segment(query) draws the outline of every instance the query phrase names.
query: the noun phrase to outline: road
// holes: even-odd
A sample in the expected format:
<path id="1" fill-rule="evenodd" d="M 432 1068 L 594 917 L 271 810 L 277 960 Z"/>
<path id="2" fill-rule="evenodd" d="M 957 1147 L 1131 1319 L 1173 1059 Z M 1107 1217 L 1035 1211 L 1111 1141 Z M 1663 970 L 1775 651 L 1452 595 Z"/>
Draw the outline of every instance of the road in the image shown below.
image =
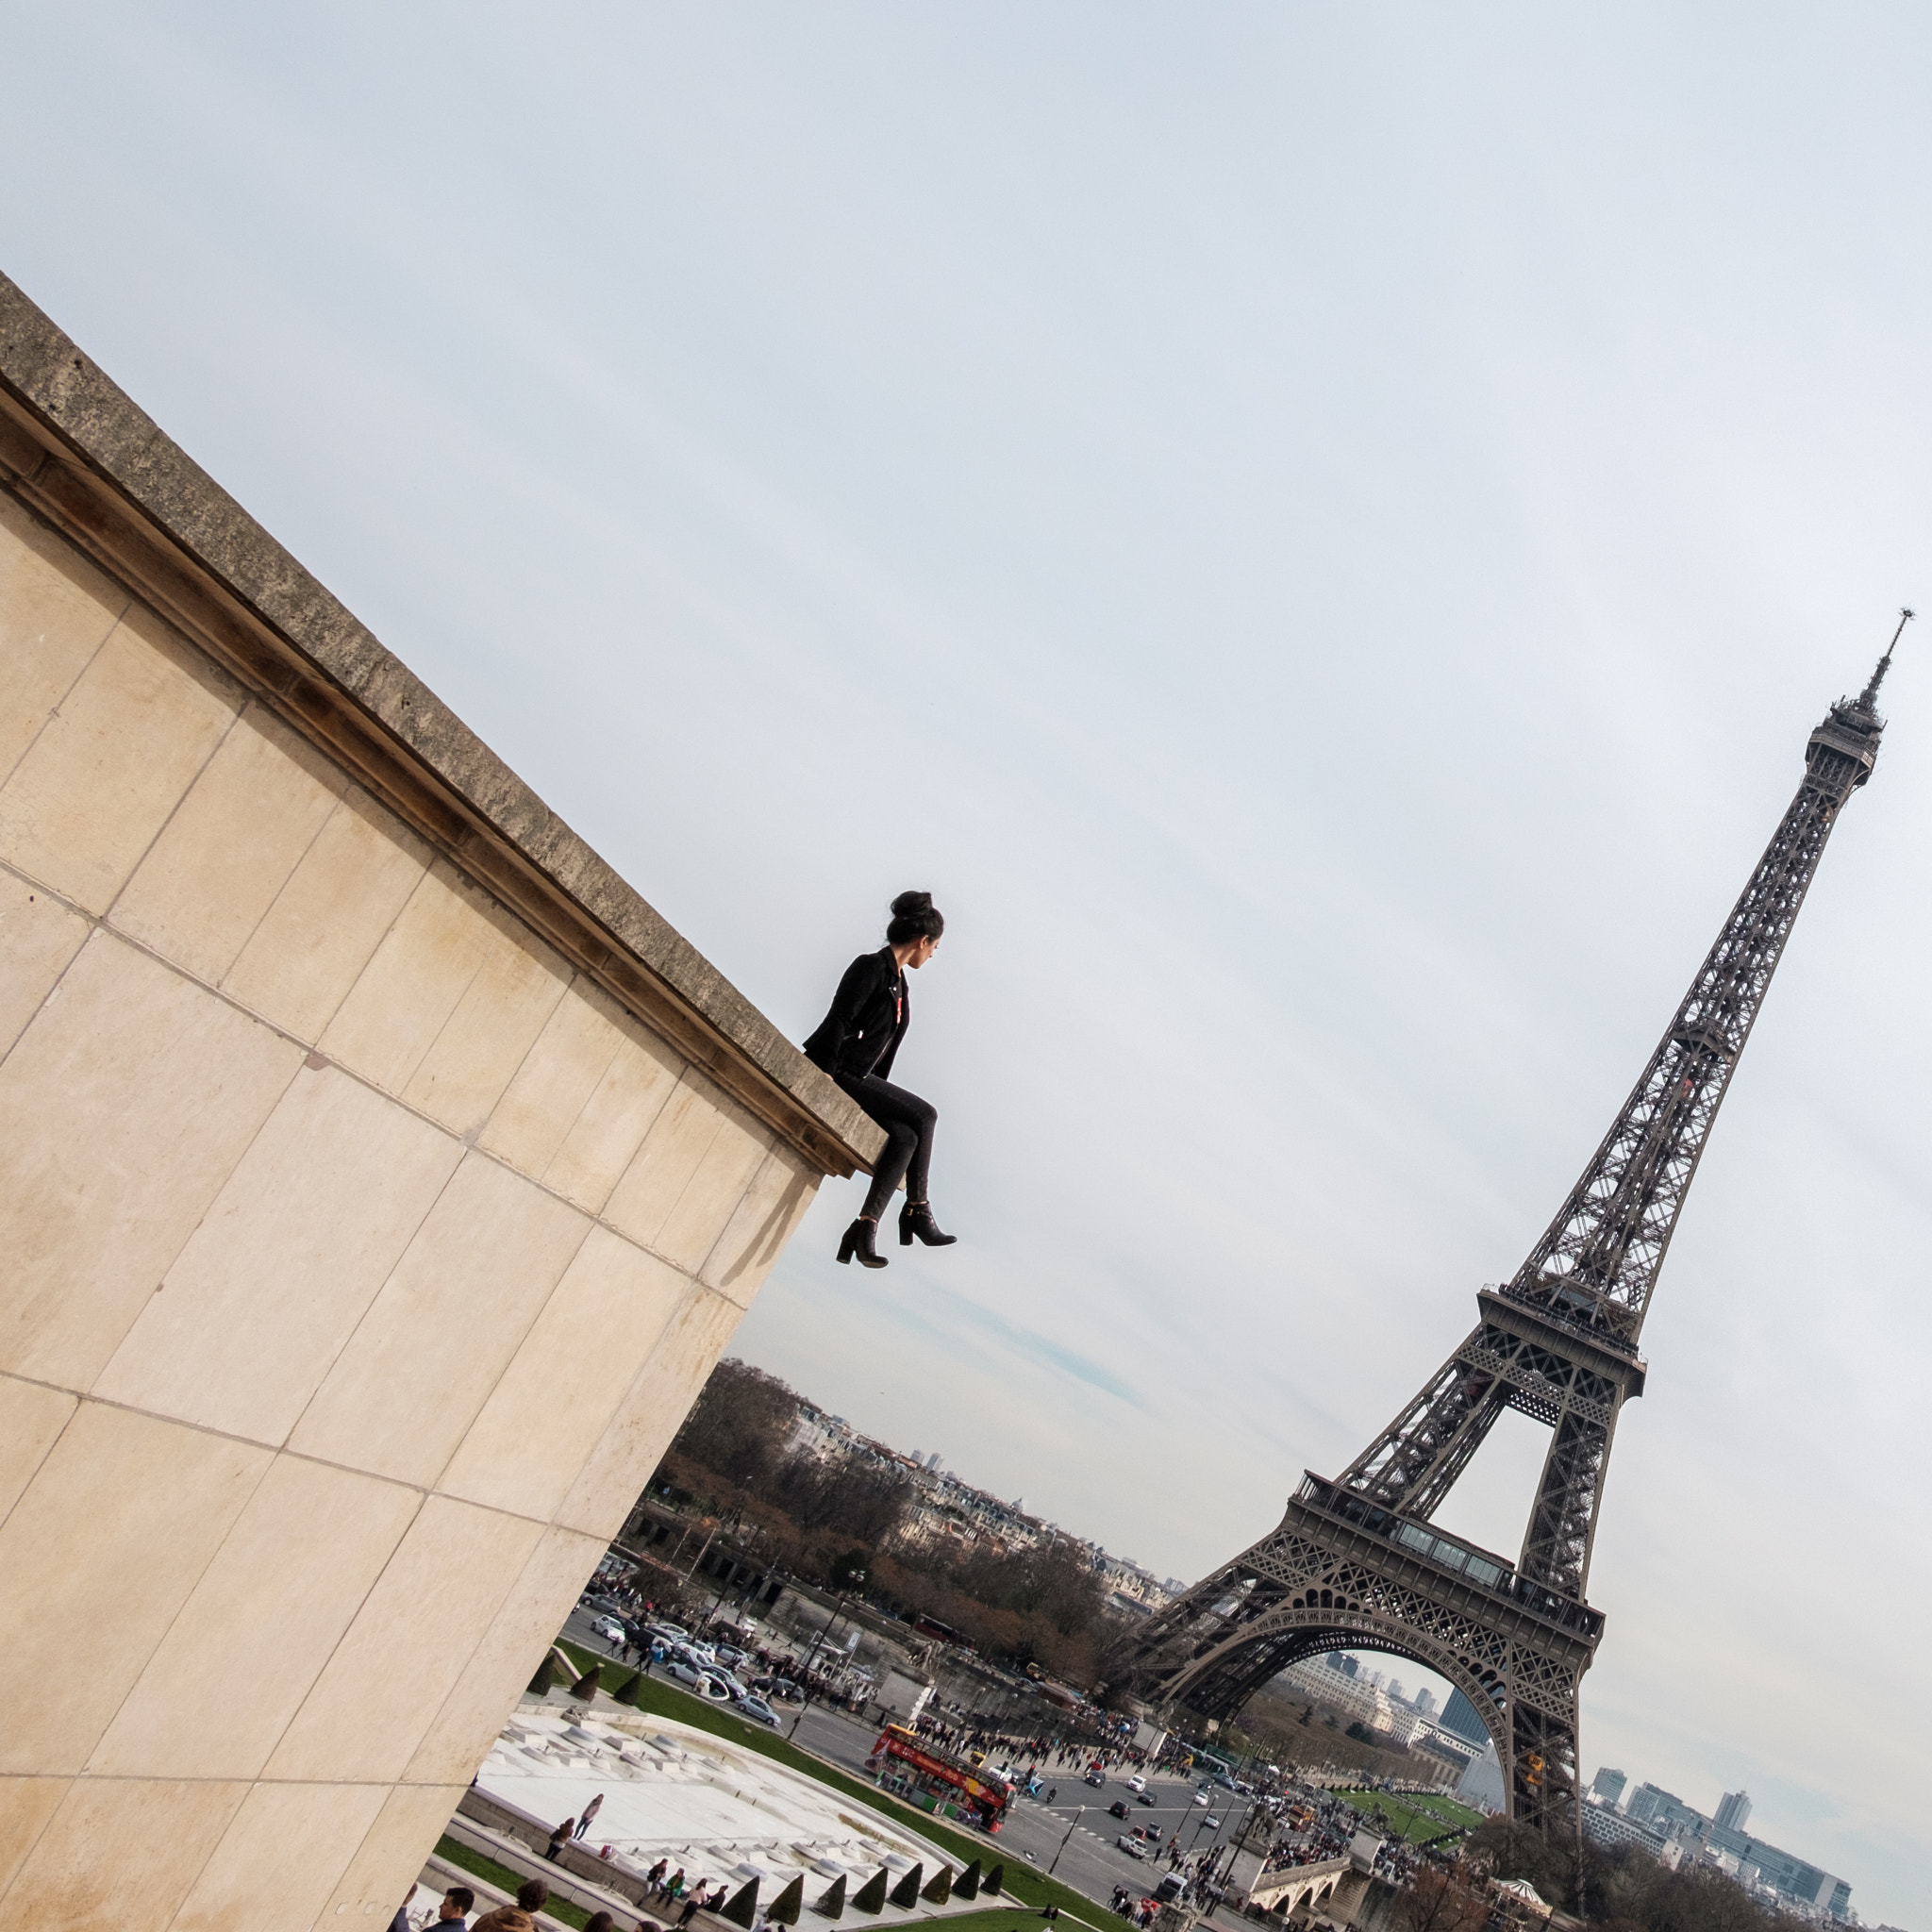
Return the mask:
<path id="1" fill-rule="evenodd" d="M 1088 1787 L 1072 1766 L 1058 1774 L 1041 1776 L 1044 1789 L 1057 1790 L 1054 1804 L 1016 1796 L 989 1862 L 1026 1863 L 1106 1906 L 1117 1885 L 1126 1884 L 1144 1894 L 1166 1870 L 1165 1858 L 1136 1859 L 1116 1848 L 1115 1840 L 1135 1825 L 1158 1825 L 1163 1847 L 1177 1829 L 1183 1856 L 1224 1843 L 1241 1823 L 1247 1801 L 1220 1790 L 1208 1808 L 1194 1805 L 1196 1787 L 1191 1780 L 1158 1777 L 1149 1780 L 1157 1803 L 1143 1807 L 1124 1782 L 1129 1773 L 1110 1774 L 1105 1788 Z M 861 1769 L 879 1730 L 836 1709 L 813 1707 L 805 1710 L 795 1731 L 798 1743 L 844 1769 Z M 591 1633 L 590 1616 L 574 1611 L 562 1634 L 601 1655 L 610 1647 Z M 775 1706 L 784 1721 L 777 1735 L 791 1736 L 795 1706 Z M 1127 1819 L 1111 1818 L 1108 1807 L 1118 1801 L 1127 1805 Z"/>

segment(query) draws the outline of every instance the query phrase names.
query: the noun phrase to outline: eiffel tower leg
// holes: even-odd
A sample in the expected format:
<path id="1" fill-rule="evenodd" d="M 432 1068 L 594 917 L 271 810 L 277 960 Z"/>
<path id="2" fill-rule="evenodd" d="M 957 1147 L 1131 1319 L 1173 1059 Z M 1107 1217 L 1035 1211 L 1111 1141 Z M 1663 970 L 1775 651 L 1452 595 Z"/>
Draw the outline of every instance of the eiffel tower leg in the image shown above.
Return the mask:
<path id="1" fill-rule="evenodd" d="M 1559 1834 L 1566 1837 L 1579 1828 L 1578 1795 L 1578 1701 L 1574 1688 L 1567 1697 L 1533 1702 L 1525 1697 L 1512 1697 L 1510 1712 L 1510 1762 L 1503 1768 L 1513 1820 L 1555 1840 Z"/>

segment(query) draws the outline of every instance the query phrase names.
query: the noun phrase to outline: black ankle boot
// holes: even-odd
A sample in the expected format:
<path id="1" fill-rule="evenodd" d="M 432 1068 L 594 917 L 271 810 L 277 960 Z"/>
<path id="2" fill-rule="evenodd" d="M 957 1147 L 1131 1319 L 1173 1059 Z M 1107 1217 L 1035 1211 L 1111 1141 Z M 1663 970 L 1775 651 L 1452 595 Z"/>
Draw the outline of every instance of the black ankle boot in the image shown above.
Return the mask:
<path id="1" fill-rule="evenodd" d="M 876 1224 L 862 1216 L 855 1219 L 842 1237 L 838 1254 L 840 1263 L 849 1263 L 856 1257 L 864 1267 L 875 1269 L 887 1267 L 888 1259 L 877 1253 L 874 1242 Z"/>
<path id="2" fill-rule="evenodd" d="M 899 1236 L 902 1246 L 910 1246 L 915 1236 L 927 1246 L 940 1246 L 954 1244 L 958 1238 L 944 1233 L 938 1227 L 928 1202 L 908 1202 L 902 1208 L 899 1219 Z"/>

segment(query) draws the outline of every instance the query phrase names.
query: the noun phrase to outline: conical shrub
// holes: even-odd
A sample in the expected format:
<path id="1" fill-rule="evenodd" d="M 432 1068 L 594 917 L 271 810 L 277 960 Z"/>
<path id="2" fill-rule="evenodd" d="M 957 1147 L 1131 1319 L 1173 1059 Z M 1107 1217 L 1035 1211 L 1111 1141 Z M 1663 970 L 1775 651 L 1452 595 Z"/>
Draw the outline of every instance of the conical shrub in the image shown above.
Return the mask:
<path id="1" fill-rule="evenodd" d="M 570 1693 L 574 1701 L 588 1702 L 593 1698 L 600 1686 L 598 1669 L 594 1666 L 572 1683 Z"/>
<path id="2" fill-rule="evenodd" d="M 950 1901 L 952 1890 L 952 1875 L 950 1868 L 942 1864 L 929 1882 L 924 1887 L 920 1895 L 928 1904 L 942 1906 Z"/>
<path id="3" fill-rule="evenodd" d="M 875 1915 L 882 1910 L 886 1903 L 889 1871 L 884 1866 L 855 1895 L 852 1902 L 856 1909 Z"/>
<path id="4" fill-rule="evenodd" d="M 767 1916 L 772 1922 L 791 1925 L 796 1924 L 801 1913 L 803 1903 L 803 1872 L 785 1887 L 768 1908 Z"/>
<path id="5" fill-rule="evenodd" d="M 896 1907 L 909 1908 L 917 1903 L 923 1877 L 923 1864 L 915 1864 L 901 1878 L 889 1893 L 890 1901 Z"/>
<path id="6" fill-rule="evenodd" d="M 841 1873 L 815 1903 L 812 1909 L 819 1914 L 836 1921 L 843 1915 L 846 1900 L 846 1875 Z"/>
<path id="7" fill-rule="evenodd" d="M 640 1690 L 644 1680 L 641 1671 L 634 1673 L 611 1694 L 616 1701 L 641 1707 Z"/>
<path id="8" fill-rule="evenodd" d="M 1004 1865 L 1000 1864 L 993 1867 L 983 1882 L 982 1890 L 990 1896 L 997 1896 L 1002 1892 L 1004 1882 Z"/>
<path id="9" fill-rule="evenodd" d="M 755 1877 L 744 1883 L 722 1908 L 720 1916 L 750 1931 L 756 1918 L 760 1880 Z"/>
<path id="10" fill-rule="evenodd" d="M 552 1653 L 546 1651 L 527 1687 L 527 1693 L 540 1698 L 544 1697 L 557 1680 Z"/>
<path id="11" fill-rule="evenodd" d="M 981 1862 L 976 1857 L 959 1875 L 953 1887 L 954 1896 L 969 1901 L 977 1898 L 981 1884 Z"/>

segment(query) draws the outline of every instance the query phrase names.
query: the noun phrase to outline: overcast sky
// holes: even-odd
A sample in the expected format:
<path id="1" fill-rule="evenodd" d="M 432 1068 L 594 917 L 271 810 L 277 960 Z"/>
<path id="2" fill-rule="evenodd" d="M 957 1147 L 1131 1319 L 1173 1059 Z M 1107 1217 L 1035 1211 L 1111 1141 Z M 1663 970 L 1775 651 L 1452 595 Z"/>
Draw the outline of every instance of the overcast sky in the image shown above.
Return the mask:
<path id="1" fill-rule="evenodd" d="M 837 1412 L 1159 1571 L 1191 1578 L 1269 1529 L 1304 1467 L 1336 1474 L 1468 1331 L 1479 1285 L 1512 1274 L 1618 1107 L 1795 786 L 1808 729 L 1868 673 L 1901 603 L 1932 596 L 1931 19 L 1913 7 L 933 6 L 133 8 L 29 0 L 9 9 L 0 264 L 795 1041 L 902 887 L 930 887 L 950 921 L 896 1073 L 942 1109 L 933 1199 L 961 1244 L 866 1274 L 830 1258 L 859 1184 L 829 1183 L 736 1346 Z M 1590 1590 L 1609 1625 L 1585 1691 L 1583 1753 L 1704 1807 L 1748 1787 L 1755 1829 L 1851 1879 L 1862 1916 L 1926 1928 L 1928 1320 L 1932 640 L 1907 633 L 1877 779 L 1844 814 L 1703 1166 L 1644 1335 L 1652 1383 L 1620 1429 Z M 1541 1444 L 1529 1424 L 1499 1429 L 1442 1521 L 1513 1557 Z"/>

